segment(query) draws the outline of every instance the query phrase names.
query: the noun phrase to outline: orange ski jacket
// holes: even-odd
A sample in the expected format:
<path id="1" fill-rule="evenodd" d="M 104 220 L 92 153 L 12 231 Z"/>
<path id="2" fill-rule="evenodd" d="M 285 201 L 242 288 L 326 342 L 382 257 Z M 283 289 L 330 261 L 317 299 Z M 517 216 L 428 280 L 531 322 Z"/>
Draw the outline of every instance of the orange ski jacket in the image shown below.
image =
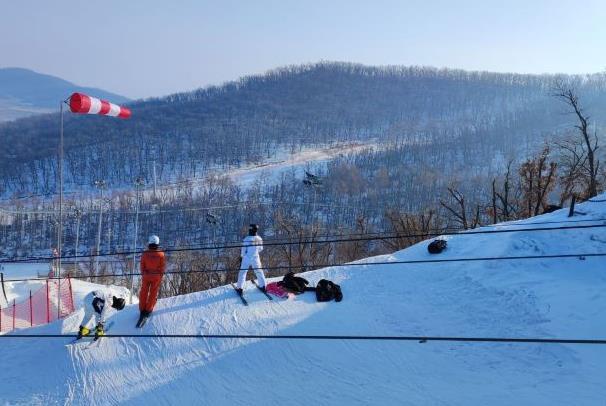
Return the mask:
<path id="1" fill-rule="evenodd" d="M 165 271 L 166 267 L 166 261 L 164 252 L 159 250 L 155 250 L 147 249 L 142 255 L 140 265 L 141 274 L 144 276 L 149 275 L 163 275 Z"/>

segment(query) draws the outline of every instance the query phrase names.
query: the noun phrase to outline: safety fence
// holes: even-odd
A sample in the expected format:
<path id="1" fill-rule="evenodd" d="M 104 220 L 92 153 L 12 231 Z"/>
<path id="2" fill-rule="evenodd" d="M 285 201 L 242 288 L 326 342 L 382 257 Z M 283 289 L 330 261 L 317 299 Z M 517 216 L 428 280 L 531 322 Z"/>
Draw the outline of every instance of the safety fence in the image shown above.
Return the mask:
<path id="1" fill-rule="evenodd" d="M 47 279 L 43 285 L 35 292 L 29 291 L 29 298 L 18 303 L 14 300 L 6 307 L 0 309 L 0 332 L 5 333 L 17 329 L 30 327 L 49 323 L 65 317 L 74 311 L 74 304 L 72 290 L 71 277 L 60 279 Z"/>

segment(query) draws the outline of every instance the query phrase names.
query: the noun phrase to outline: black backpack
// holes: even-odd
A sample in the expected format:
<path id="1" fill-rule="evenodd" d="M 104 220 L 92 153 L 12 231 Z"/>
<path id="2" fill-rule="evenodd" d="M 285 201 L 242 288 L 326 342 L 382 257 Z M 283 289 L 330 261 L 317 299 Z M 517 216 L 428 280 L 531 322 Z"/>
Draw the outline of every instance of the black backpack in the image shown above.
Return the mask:
<path id="1" fill-rule="evenodd" d="M 315 290 L 318 302 L 324 302 L 334 300 L 339 303 L 343 297 L 340 286 L 336 284 L 331 281 L 325 279 L 321 279 L 318 283 Z"/>
<path id="2" fill-rule="evenodd" d="M 437 254 L 442 252 L 443 250 L 447 248 L 447 240 L 437 239 L 433 241 L 428 245 L 428 249 L 429 253 L 433 254 Z"/>
<path id="3" fill-rule="evenodd" d="M 278 282 L 278 284 L 287 290 L 293 292 L 291 293 L 299 294 L 303 293 L 307 290 L 307 286 L 309 283 L 305 278 L 294 276 L 294 272 L 290 272 L 286 274 L 281 282 Z"/>

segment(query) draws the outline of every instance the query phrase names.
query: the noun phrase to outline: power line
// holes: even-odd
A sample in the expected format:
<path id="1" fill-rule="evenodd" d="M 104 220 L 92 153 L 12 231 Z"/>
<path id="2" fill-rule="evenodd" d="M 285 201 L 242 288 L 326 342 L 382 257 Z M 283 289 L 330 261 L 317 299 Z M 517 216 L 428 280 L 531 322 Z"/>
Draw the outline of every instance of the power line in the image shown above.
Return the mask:
<path id="1" fill-rule="evenodd" d="M 578 258 L 583 259 L 594 257 L 605 257 L 606 253 L 577 253 L 573 254 L 557 254 L 551 255 L 495 257 L 482 257 L 441 259 L 413 260 L 393 261 L 358 263 L 330 264 L 313 264 L 312 266 L 316 269 L 336 267 L 351 267 L 366 266 L 389 265 L 419 264 L 436 263 L 469 262 L 512 260 L 552 259 Z M 178 271 L 168 271 L 163 274 L 167 275 L 175 274 L 180 275 L 203 273 L 237 272 L 248 269 L 240 268 L 233 269 L 218 269 Z M 140 273 L 115 273 L 110 274 L 71 276 L 72 279 L 79 279 L 113 277 L 140 276 Z M 267 271 L 274 270 L 298 270 L 307 266 L 303 265 L 296 266 L 284 265 L 285 266 L 264 267 L 263 269 Z M 42 278 L 5 279 L 5 282 L 14 282 L 56 279 L 64 279 L 64 277 L 46 277 Z"/>
<path id="2" fill-rule="evenodd" d="M 207 211 L 218 210 L 248 206 L 254 207 L 257 206 L 272 206 L 281 205 L 304 206 L 311 206 L 311 203 L 299 202 L 240 202 L 242 203 L 218 206 L 199 207 L 164 209 L 158 209 L 144 210 L 140 211 L 140 214 L 155 214 L 164 213 L 187 212 Z M 31 215 L 56 215 L 60 210 L 11 210 L 0 208 L 0 212 L 9 215 L 21 215 L 26 214 Z M 316 207 L 347 208 L 356 208 L 353 206 L 341 206 L 326 204 L 317 204 Z M 135 214 L 136 211 L 109 210 L 109 212 L 113 214 Z M 90 215 L 94 215 L 99 213 L 99 210 L 87 210 L 86 213 Z"/>
<path id="3" fill-rule="evenodd" d="M 513 338 L 491 337 L 464 337 L 432 336 L 377 336 L 355 335 L 257 335 L 231 334 L 105 334 L 102 338 L 191 338 L 214 339 L 270 339 L 293 340 L 339 340 L 388 341 L 416 341 L 420 343 L 424 343 L 432 341 L 439 342 L 464 342 L 487 343 L 549 344 L 606 345 L 606 339 L 571 339 L 549 338 Z M 0 339 L 49 338 L 74 338 L 78 335 L 48 334 L 16 334 L 14 335 L 0 335 Z"/>
<path id="4" fill-rule="evenodd" d="M 461 235 L 466 236 L 480 234 L 493 234 L 523 232 L 534 232 L 560 230 L 604 228 L 606 224 L 596 224 L 594 225 L 588 225 L 566 226 L 542 228 L 508 229 L 486 230 L 462 232 L 451 232 L 427 233 L 407 235 L 387 235 L 372 237 L 349 238 L 326 240 L 306 240 L 275 242 L 265 243 L 263 247 L 275 246 L 313 244 L 322 244 L 379 240 L 400 239 L 425 238 L 440 235 Z M 231 244 L 220 246 L 206 246 L 183 248 L 164 249 L 164 252 L 179 252 L 242 248 L 252 246 L 251 244 Z M 82 255 L 67 255 L 61 256 L 61 259 L 89 258 L 104 256 L 134 255 L 143 253 L 145 251 L 123 251 L 121 252 L 92 254 Z M 0 260 L 0 264 L 6 263 L 34 262 L 55 260 L 60 257 L 27 257 L 25 258 L 14 258 L 10 260 Z"/>
<path id="5" fill-rule="evenodd" d="M 424 234 L 415 234 L 407 235 L 396 232 L 381 232 L 326 234 L 322 235 L 318 235 L 311 237 L 309 235 L 292 237 L 289 240 L 300 238 L 304 239 L 300 244 L 311 243 L 323 243 L 324 241 L 311 240 L 308 243 L 305 239 L 314 238 L 330 238 L 354 236 L 380 236 L 378 239 L 429 237 L 443 235 L 461 234 L 463 232 L 470 231 L 464 235 L 473 233 L 473 230 L 468 230 L 461 228 L 445 228 L 440 230 L 434 230 Z M 597 222 L 604 222 L 605 224 L 597 224 L 594 226 L 606 226 L 606 217 L 603 219 L 594 219 L 570 220 L 554 221 L 536 222 L 517 224 L 499 224 L 483 226 L 484 227 L 516 227 L 534 225 L 540 225 L 570 223 Z M 167 249 L 179 247 L 180 248 L 194 248 L 196 247 L 208 249 L 217 249 L 216 247 L 208 244 L 179 244 L 166 247 Z M 270 242 L 278 242 L 283 241 L 287 237 L 278 238 L 264 237 L 264 244 L 268 246 Z M 241 240 L 235 241 L 225 241 L 224 244 L 237 244 Z M 490 230 L 480 231 L 478 233 L 484 232 L 488 233 L 493 232 Z M 510 232 L 521 231 L 529 231 L 527 230 L 517 229 Z M 292 244 L 298 244 L 299 242 L 293 240 Z M 544 229 L 531 229 L 542 231 Z M 546 228 L 549 229 L 558 229 L 556 228 Z"/>

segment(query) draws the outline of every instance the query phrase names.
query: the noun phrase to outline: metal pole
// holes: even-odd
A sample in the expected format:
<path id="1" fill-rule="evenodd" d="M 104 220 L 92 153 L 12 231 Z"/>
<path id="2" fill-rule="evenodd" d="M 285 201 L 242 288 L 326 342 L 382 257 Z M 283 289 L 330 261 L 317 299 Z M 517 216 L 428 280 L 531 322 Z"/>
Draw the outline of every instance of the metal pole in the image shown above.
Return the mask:
<path id="1" fill-rule="evenodd" d="M 312 187 L 314 194 L 312 208 L 312 215 L 311 228 L 310 230 L 313 236 L 314 229 L 315 225 L 316 211 L 317 189 L 318 185 L 316 183 L 312 183 L 311 187 Z M 313 237 L 312 237 L 310 242 L 309 243 L 310 247 L 309 248 L 309 263 L 311 266 L 313 259 L 313 250 L 312 252 L 313 244 Z"/>
<path id="2" fill-rule="evenodd" d="M 106 185 L 104 180 L 95 180 L 94 184 L 100 191 L 101 195 L 99 201 L 99 219 L 98 224 L 97 239 L 95 257 L 95 263 L 94 267 L 97 274 L 99 270 L 99 259 L 101 239 L 102 214 L 103 204 L 103 191 Z"/>
<path id="3" fill-rule="evenodd" d="M 58 237 L 58 252 L 57 271 L 56 277 L 60 278 L 61 268 L 62 246 L 62 230 L 63 208 L 63 162 L 64 140 L 63 136 L 64 128 L 63 100 L 60 103 L 60 137 L 59 160 L 59 187 L 60 191 L 59 206 L 59 214 Z"/>
<path id="4" fill-rule="evenodd" d="M 576 194 L 573 194 L 571 199 L 571 203 L 570 205 L 568 217 L 573 217 L 574 213 L 575 204 L 576 200 Z"/>
<path id="5" fill-rule="evenodd" d="M 153 174 L 154 194 L 154 200 L 158 199 L 157 198 L 157 194 L 156 196 L 157 191 L 157 187 L 156 168 L 156 163 L 154 159 L 153 164 Z"/>
<path id="6" fill-rule="evenodd" d="M 63 154 L 64 150 L 63 123 L 63 100 L 60 103 L 60 137 L 59 160 L 59 175 L 60 183 L 59 187 L 60 191 L 59 208 L 58 235 L 58 253 L 56 274 L 58 285 L 58 309 L 60 309 L 61 303 L 60 291 L 61 281 L 60 277 L 61 275 L 62 239 L 62 230 L 63 226 L 62 222 L 63 218 Z"/>
<path id="7" fill-rule="evenodd" d="M 136 211 L 134 232 L 133 249 L 133 255 L 132 270 L 130 278 L 130 288 L 129 286 L 130 294 L 130 302 L 132 305 L 133 292 L 134 278 L 134 274 L 136 271 L 136 253 L 138 230 L 138 226 L 139 204 L 139 197 L 141 182 L 142 180 L 138 177 L 135 184 L 136 190 Z"/>
<path id="8" fill-rule="evenodd" d="M 75 213 L 77 221 L 76 228 L 76 233 L 75 244 L 74 255 L 78 257 L 79 249 L 79 232 L 81 217 L 82 215 L 79 209 L 76 209 Z M 76 257 L 74 260 L 74 273 L 76 273 L 78 269 L 78 261 Z"/>
<path id="9" fill-rule="evenodd" d="M 68 274 L 68 282 L 69 290 L 71 305 L 69 309 L 69 311 L 70 313 L 74 311 L 75 309 L 73 295 L 72 284 L 71 280 L 71 276 L 72 275 Z"/>
<path id="10" fill-rule="evenodd" d="M 4 298 L 7 305 L 7 307 L 9 303 L 7 298 L 5 290 L 4 277 L 3 273 L 0 273 L 0 281 L 2 285 L 2 289 Z"/>
<path id="11" fill-rule="evenodd" d="M 102 216 L 103 202 L 103 187 L 100 182 L 101 187 L 100 185 L 101 197 L 99 207 L 99 212 L 98 229 L 96 249 L 95 266 L 95 270 L 96 274 L 99 274 L 99 259 L 101 239 Z"/>
<path id="12" fill-rule="evenodd" d="M 50 323 L 50 305 L 49 286 L 49 281 L 47 278 L 46 283 L 46 288 L 47 306 L 47 323 Z"/>
<path id="13" fill-rule="evenodd" d="M 32 296 L 32 292 L 30 289 L 29 295 L 30 313 L 30 326 L 33 326 L 33 307 Z"/>

